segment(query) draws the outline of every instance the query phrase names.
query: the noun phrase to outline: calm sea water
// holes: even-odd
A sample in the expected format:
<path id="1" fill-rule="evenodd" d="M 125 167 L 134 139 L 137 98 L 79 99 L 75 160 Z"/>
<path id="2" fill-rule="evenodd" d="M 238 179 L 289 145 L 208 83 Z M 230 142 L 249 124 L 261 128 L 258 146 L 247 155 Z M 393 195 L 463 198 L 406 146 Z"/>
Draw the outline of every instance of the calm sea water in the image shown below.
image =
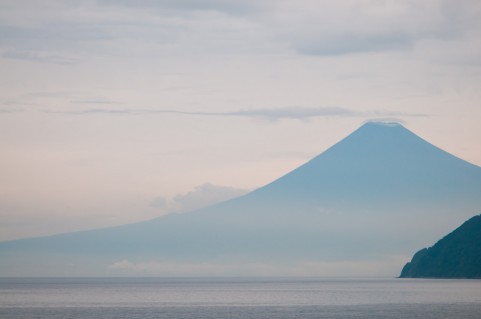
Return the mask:
<path id="1" fill-rule="evenodd" d="M 308 318 L 424 318 L 451 318 L 455 319 L 470 318 L 481 319 L 481 280 L 423 280 L 370 278 L 366 279 L 272 278 L 267 279 L 203 278 L 170 279 L 160 278 L 109 278 L 0 279 L 0 319 L 33 318 L 39 319 L 48 318 L 127 318 L 159 318 L 178 319 L 201 318 L 218 319 Z"/>

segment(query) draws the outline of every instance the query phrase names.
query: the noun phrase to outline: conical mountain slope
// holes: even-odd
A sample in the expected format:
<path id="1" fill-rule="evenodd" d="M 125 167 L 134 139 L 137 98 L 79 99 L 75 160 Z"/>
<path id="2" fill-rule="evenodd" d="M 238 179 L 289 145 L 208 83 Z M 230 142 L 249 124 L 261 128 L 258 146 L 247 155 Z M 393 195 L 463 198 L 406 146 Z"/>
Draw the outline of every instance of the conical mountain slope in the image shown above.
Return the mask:
<path id="1" fill-rule="evenodd" d="M 139 270 L 151 265 L 155 274 L 179 274 L 171 267 L 185 269 L 181 274 L 204 274 L 198 266 L 218 271 L 210 274 L 282 274 L 325 275 L 396 274 L 413 250 L 434 240 L 457 224 L 481 211 L 481 168 L 453 156 L 428 143 L 397 123 L 367 123 L 337 144 L 305 164 L 275 181 L 245 196 L 196 211 L 180 215 L 170 215 L 145 222 L 118 227 L 8 242 L 0 244 L 0 274 L 9 275 L 95 275 L 116 274 L 117 270 Z"/>
<path id="2" fill-rule="evenodd" d="M 307 198 L 314 197 L 326 203 L 333 202 L 337 204 L 340 197 L 345 197 L 352 201 L 407 200 L 417 197 L 427 200 L 440 199 L 440 196 L 456 197 L 467 191 L 479 194 L 479 186 L 480 168 L 461 160 L 423 140 L 398 123 L 367 123 L 343 140 L 309 162 L 269 185 L 262 190 L 266 193 L 272 192 L 275 197 L 283 193 Z"/>

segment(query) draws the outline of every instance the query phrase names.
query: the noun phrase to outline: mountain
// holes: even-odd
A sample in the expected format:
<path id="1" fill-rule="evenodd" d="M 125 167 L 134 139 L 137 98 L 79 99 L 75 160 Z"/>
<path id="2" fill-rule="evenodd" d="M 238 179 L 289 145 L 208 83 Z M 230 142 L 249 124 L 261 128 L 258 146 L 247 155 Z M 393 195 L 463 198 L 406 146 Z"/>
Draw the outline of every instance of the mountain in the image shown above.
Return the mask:
<path id="1" fill-rule="evenodd" d="M 402 278 L 481 278 L 481 214 L 468 220 L 458 228 L 437 242 L 434 246 L 420 250 L 413 256 L 412 261 L 406 264 L 403 269 L 400 276 Z"/>
<path id="2" fill-rule="evenodd" d="M 144 222 L 116 227 L 0 243 L 0 276 L 63 276 L 144 274 L 167 275 L 293 275 L 395 275 L 400 264 L 413 250 L 434 240 L 479 211 L 481 206 L 481 168 L 466 162 L 432 145 L 397 123 L 366 123 L 344 139 L 310 161 L 269 184 L 241 197 L 189 213 L 168 215 Z"/>

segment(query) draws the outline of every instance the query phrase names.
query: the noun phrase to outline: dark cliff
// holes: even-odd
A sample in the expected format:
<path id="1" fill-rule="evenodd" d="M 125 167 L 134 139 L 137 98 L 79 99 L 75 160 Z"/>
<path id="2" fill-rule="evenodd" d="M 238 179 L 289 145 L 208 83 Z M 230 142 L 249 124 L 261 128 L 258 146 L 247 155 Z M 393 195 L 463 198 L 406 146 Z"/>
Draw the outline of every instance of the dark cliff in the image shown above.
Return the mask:
<path id="1" fill-rule="evenodd" d="M 406 264 L 403 269 L 400 276 L 402 278 L 481 278 L 481 214 L 470 219 L 454 231 L 443 238 L 430 248 L 425 248 L 419 251 L 413 256 L 412 261 Z"/>

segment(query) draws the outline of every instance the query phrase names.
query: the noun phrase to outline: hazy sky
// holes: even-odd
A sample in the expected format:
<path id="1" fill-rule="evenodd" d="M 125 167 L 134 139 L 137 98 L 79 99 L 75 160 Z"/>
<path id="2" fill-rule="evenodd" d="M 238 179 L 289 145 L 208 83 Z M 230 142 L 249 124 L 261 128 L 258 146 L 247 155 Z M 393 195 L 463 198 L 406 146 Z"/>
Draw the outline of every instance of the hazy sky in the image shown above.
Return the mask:
<path id="1" fill-rule="evenodd" d="M 387 118 L 402 121 L 408 128 L 439 147 L 475 164 L 481 165 L 481 2 L 477 0 L 350 1 L 174 0 L 156 1 L 152 0 L 44 1 L 0 0 L 0 240 L 114 225 L 147 219 L 173 211 L 185 211 L 240 194 L 265 184 L 303 163 L 344 137 L 368 119 Z"/>

